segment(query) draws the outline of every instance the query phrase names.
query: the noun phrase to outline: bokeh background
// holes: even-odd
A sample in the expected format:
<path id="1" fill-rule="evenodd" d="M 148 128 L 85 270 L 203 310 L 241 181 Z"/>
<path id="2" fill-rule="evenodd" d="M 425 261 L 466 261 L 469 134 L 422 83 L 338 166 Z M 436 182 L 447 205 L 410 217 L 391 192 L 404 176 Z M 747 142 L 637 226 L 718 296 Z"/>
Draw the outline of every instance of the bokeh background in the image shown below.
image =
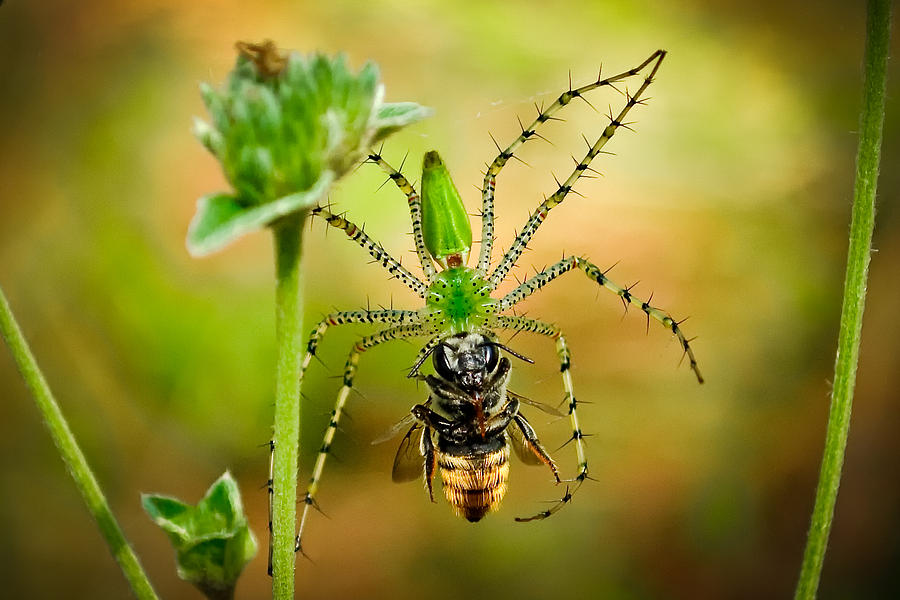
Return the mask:
<path id="1" fill-rule="evenodd" d="M 621 131 L 594 165 L 605 177 L 584 182 L 538 233 L 518 275 L 574 252 L 615 268 L 610 274 L 687 321 L 707 383 L 699 387 L 680 360 L 679 346 L 660 326 L 623 311 L 618 299 L 574 274 L 527 300 L 527 314 L 554 321 L 570 333 L 576 388 L 583 410 L 592 475 L 571 506 L 550 520 L 525 526 L 512 521 L 558 495 L 545 471 L 514 464 L 503 510 L 474 527 L 427 500 L 419 484 L 392 485 L 389 474 L 396 443 L 369 445 L 424 394 L 403 376 L 418 348 L 403 342 L 368 353 L 319 498 L 328 518 L 314 516 L 305 545 L 313 561 L 298 560 L 298 587 L 306 598 L 581 598 L 773 598 L 790 596 L 800 563 L 824 435 L 846 250 L 865 26 L 862 2 L 745 2 L 411 2 L 170 1 L 78 2 L 6 0 L 0 14 L 0 281 L 128 536 L 164 598 L 200 597 L 175 576 L 169 543 L 139 508 L 140 491 L 169 492 L 193 503 L 226 467 L 237 476 L 261 550 L 240 581 L 238 598 L 267 598 L 270 584 L 265 572 L 266 473 L 273 398 L 273 265 L 270 235 L 258 232 L 208 259 L 191 260 L 183 243 L 197 196 L 226 188 L 218 166 L 189 133 L 192 115 L 204 115 L 197 83 L 222 81 L 234 60 L 233 41 L 269 38 L 301 51 L 344 51 L 357 67 L 370 58 L 380 64 L 389 101 L 413 100 L 436 108 L 435 117 L 390 139 L 383 153 L 417 180 L 424 150 L 439 148 L 472 212 L 477 211 L 480 170 L 496 153 L 487 132 L 504 141 L 517 134 L 516 116 L 532 117 L 532 102 L 551 102 L 571 77 L 576 85 L 636 65 L 659 46 L 670 50 L 646 106 L 633 111 L 636 132 Z M 821 588 L 821 598 L 896 597 L 900 544 L 900 350 L 899 73 L 892 62 L 875 241 L 855 409 L 841 494 Z M 6 349 L 0 351 L 0 594 L 9 598 L 125 598 L 130 594 L 52 446 Z M 327 311 L 373 305 L 416 306 L 415 298 L 344 238 L 314 222 L 305 244 L 307 327 Z M 498 181 L 499 245 L 506 246 L 536 204 L 572 166 L 569 157 L 605 127 L 602 115 L 579 103 L 541 131 L 553 144 L 529 143 Z M 405 200 L 373 166 L 363 166 L 331 198 L 395 253 L 414 263 Z M 304 385 L 301 482 L 308 476 L 349 346 L 364 326 L 330 334 Z M 514 371 L 514 390 L 552 404 L 563 398 L 552 344 L 520 334 L 510 344 L 537 362 Z M 546 446 L 558 449 L 569 434 L 568 424 L 530 411 Z M 601 112 L 622 98 L 607 91 L 589 98 Z M 554 453 L 565 472 L 575 472 L 570 445 Z"/>

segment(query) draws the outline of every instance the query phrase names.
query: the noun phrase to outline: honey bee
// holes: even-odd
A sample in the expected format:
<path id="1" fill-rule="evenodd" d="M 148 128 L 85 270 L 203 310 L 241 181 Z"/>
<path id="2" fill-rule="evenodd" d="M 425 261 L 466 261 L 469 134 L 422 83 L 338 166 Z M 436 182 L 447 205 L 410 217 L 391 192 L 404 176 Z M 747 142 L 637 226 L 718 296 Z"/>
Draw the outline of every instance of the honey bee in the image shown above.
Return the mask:
<path id="1" fill-rule="evenodd" d="M 547 465 L 557 483 L 561 482 L 556 464 L 541 444 L 532 426 L 520 411 L 521 403 L 538 404 L 508 390 L 511 367 L 510 360 L 501 354 L 501 350 L 526 361 L 531 361 L 482 334 L 464 332 L 443 340 L 431 352 L 435 375 L 419 376 L 415 366 L 412 374 L 425 382 L 430 390 L 427 402 L 413 406 L 408 417 L 395 426 L 394 432 L 411 424 L 398 449 L 392 471 L 392 481 L 403 482 L 422 477 L 430 498 L 434 501 L 433 480 L 438 469 L 445 496 L 455 513 L 471 522 L 477 522 L 490 512 L 497 510 L 506 492 L 509 469 L 510 446 L 525 464 Z M 557 414 L 552 408 L 540 405 L 543 410 Z"/>

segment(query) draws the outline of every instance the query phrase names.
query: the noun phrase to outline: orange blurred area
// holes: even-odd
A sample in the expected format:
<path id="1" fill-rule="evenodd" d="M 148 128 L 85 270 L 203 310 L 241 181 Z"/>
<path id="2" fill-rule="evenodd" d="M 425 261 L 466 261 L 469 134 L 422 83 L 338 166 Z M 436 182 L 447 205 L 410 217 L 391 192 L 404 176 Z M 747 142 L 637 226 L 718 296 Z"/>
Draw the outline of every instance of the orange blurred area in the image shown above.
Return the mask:
<path id="1" fill-rule="evenodd" d="M 545 522 L 515 524 L 559 495 L 547 472 L 514 462 L 502 511 L 473 526 L 453 516 L 442 499 L 433 506 L 419 485 L 393 485 L 389 476 L 396 443 L 370 444 L 425 394 L 404 376 L 419 348 L 402 342 L 367 353 L 318 498 L 328 518 L 314 514 L 304 546 L 313 561 L 298 559 L 298 598 L 777 598 L 791 595 L 799 568 L 822 448 L 837 335 L 857 135 L 864 28 L 863 6 L 838 2 L 539 2 L 50 2 L 0 5 L 0 282 L 119 519 L 162 598 L 201 597 L 176 577 L 169 542 L 140 509 L 140 492 L 160 492 L 194 502 L 227 467 L 238 479 L 260 551 L 239 582 L 237 598 L 267 598 L 271 580 L 265 575 L 267 443 L 271 432 L 274 364 L 272 237 L 261 231 L 204 260 L 190 259 L 183 242 L 197 197 L 227 188 L 217 163 L 190 134 L 191 116 L 205 116 L 197 84 L 222 82 L 234 60 L 234 41 L 272 38 L 285 48 L 347 53 L 351 63 L 378 62 L 390 101 L 415 101 L 435 108 L 435 116 L 390 138 L 384 157 L 417 181 L 424 151 L 438 148 L 472 214 L 479 212 L 481 171 L 497 152 L 488 132 L 503 143 L 567 86 L 631 68 L 660 47 L 670 51 L 644 105 L 634 108 L 634 131 L 619 131 L 593 166 L 604 176 L 582 182 L 539 231 L 514 274 L 520 279 L 567 254 L 588 256 L 618 282 L 682 319 L 708 383 L 699 387 L 680 358 L 678 341 L 578 274 L 567 276 L 523 302 L 522 312 L 556 323 L 568 333 L 592 476 L 570 506 Z M 900 259 L 898 71 L 891 62 L 877 223 L 851 436 L 820 598 L 882 598 L 900 595 L 894 571 L 900 559 L 900 338 L 898 264 Z M 62 465 L 6 349 L 0 350 L 0 583 L 7 598 L 126 598 L 130 593 Z M 608 89 L 570 106 L 540 131 L 551 143 L 529 142 L 497 180 L 497 248 L 507 248 L 529 214 L 585 152 L 581 135 L 596 139 L 623 98 Z M 342 236 L 315 221 L 304 238 L 306 328 L 327 311 L 379 305 L 418 309 L 417 298 Z M 405 198 L 366 164 L 337 188 L 330 200 L 410 267 L 415 263 Z M 303 387 L 300 482 L 306 482 L 337 391 L 346 353 L 365 326 L 329 333 Z M 536 362 L 516 365 L 511 387 L 522 394 L 554 405 L 564 397 L 553 344 L 523 334 L 503 341 Z M 576 468 L 567 422 L 528 413 L 565 474 Z"/>

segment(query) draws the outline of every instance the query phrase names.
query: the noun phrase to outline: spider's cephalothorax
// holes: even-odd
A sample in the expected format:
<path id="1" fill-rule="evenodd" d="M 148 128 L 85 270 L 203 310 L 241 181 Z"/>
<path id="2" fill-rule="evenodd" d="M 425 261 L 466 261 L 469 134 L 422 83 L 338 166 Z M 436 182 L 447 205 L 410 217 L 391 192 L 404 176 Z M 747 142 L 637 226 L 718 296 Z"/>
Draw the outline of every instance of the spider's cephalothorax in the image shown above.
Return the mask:
<path id="1" fill-rule="evenodd" d="M 526 462 L 550 466 L 556 482 L 560 482 L 555 465 L 539 443 L 533 429 L 519 412 L 520 404 L 541 405 L 507 390 L 511 363 L 500 351 L 519 356 L 497 342 L 497 331 L 524 331 L 547 337 L 555 343 L 564 387 L 563 412 L 569 416 L 578 468 L 560 498 L 548 508 L 519 522 L 546 518 L 565 506 L 589 475 L 570 369 L 570 354 L 563 332 L 551 323 L 506 313 L 527 297 L 568 271 L 580 270 L 594 283 L 614 293 L 627 307 L 637 308 L 675 335 L 699 382 L 703 382 L 693 352 L 676 319 L 609 279 L 606 272 L 584 258 L 571 255 L 542 270 L 501 296 L 494 294 L 552 209 L 563 202 L 580 178 L 592 171 L 590 164 L 620 127 L 629 127 L 624 118 L 641 100 L 666 54 L 660 49 L 633 69 L 564 92 L 548 107 L 542 110 L 512 143 L 501 149 L 485 172 L 481 191 L 481 242 L 476 264 L 466 267 L 473 241 L 469 217 L 446 168 L 436 151 L 424 155 L 421 196 L 403 175 L 374 151 L 368 160 L 381 166 L 408 199 L 416 251 L 424 278 L 411 273 L 354 223 L 322 206 L 313 209 L 311 214 L 342 230 L 394 276 L 425 301 L 419 310 L 384 309 L 337 312 L 325 316 L 312 332 L 300 367 L 305 371 L 329 327 L 350 324 L 380 324 L 386 327 L 357 341 L 349 353 L 340 390 L 308 486 L 297 541 L 297 550 L 311 507 L 316 507 L 319 482 L 346 402 L 352 389 L 360 355 L 370 348 L 392 340 L 417 337 L 426 339 L 411 375 L 427 382 L 430 395 L 425 403 L 414 406 L 404 423 L 409 428 L 395 462 L 394 480 L 424 476 L 429 492 L 434 471 L 439 467 L 446 497 L 459 514 L 474 522 L 498 506 L 506 487 L 510 445 Z M 494 233 L 494 197 L 496 178 L 520 146 L 541 135 L 535 131 L 576 98 L 603 86 L 619 91 L 616 85 L 646 72 L 633 93 L 624 92 L 625 103 L 616 115 L 610 112 L 608 124 L 556 190 L 538 205 L 499 262 L 492 268 Z M 435 375 L 420 376 L 417 369 L 433 354 Z"/>

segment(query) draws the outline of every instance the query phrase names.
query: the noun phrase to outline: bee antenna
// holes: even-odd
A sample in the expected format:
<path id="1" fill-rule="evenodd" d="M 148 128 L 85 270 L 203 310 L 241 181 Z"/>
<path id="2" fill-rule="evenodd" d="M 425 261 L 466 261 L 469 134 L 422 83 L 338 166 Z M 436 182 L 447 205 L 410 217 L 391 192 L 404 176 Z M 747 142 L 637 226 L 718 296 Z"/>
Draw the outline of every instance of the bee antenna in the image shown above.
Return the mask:
<path id="1" fill-rule="evenodd" d="M 422 356 L 421 356 L 413 366 L 407 375 L 407 378 L 411 379 L 420 377 L 418 371 L 418 370 L 429 356 L 431 355 L 438 346 L 443 345 L 443 343 L 440 343 L 431 348 Z"/>
<path id="2" fill-rule="evenodd" d="M 507 346 L 498 342 L 494 342 L 494 345 L 508 353 L 513 356 L 521 360 L 530 364 L 534 364 L 534 360 L 513 350 Z"/>

